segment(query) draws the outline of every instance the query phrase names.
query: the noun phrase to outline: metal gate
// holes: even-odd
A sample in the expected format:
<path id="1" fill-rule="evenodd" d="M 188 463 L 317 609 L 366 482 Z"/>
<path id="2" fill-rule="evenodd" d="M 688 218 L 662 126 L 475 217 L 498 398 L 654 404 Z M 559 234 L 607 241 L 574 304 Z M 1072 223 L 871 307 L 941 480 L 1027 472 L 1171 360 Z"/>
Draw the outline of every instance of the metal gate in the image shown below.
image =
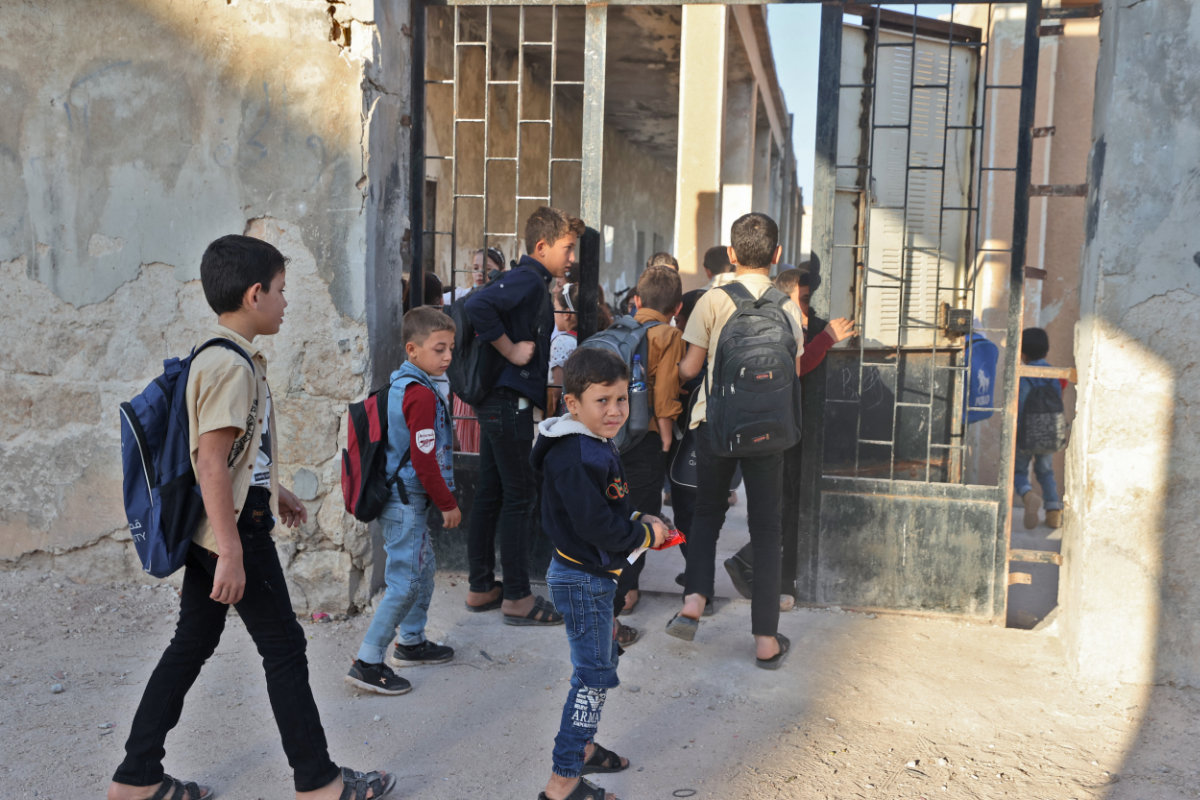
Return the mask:
<path id="1" fill-rule="evenodd" d="M 1040 4 L 991 4 L 980 10 L 978 27 L 964 24 L 958 14 L 936 22 L 867 6 L 823 9 L 813 249 L 829 277 L 815 299 L 820 308 L 837 308 L 840 290 L 848 292 L 862 333 L 856 347 L 831 353 L 821 375 L 809 381 L 800 509 L 796 519 L 797 598 L 812 603 L 950 614 L 993 621 L 1004 620 L 1008 582 L 1008 538 L 1022 307 Z M 993 341 L 1007 345 L 989 410 L 1002 415 L 1000 463 L 989 481 L 971 483 L 965 466 L 971 435 L 966 418 L 965 397 L 973 365 L 969 337 L 981 332 Z M 1024 12 L 1024 57 L 1019 82 L 994 82 L 989 38 L 1000 13 L 1011 16 Z M 999 260 L 1006 261 L 1008 312 L 987 328 L 981 304 L 981 275 Z M 986 117 L 1002 92 L 1018 95 L 1018 117 L 1004 133 L 1015 145 L 1015 161 L 1002 165 L 993 158 L 1001 128 Z M 1001 184 L 1011 196 L 1011 246 L 998 247 L 982 233 L 984 218 L 1010 199 L 996 199 Z M 861 23 L 847 26 L 844 14 L 858 14 Z"/>
<path id="2" fill-rule="evenodd" d="M 825 279 L 814 298 L 815 307 L 829 310 L 845 294 L 864 334 L 851 350 L 835 349 L 806 383 L 804 444 L 785 509 L 784 577 L 801 602 L 940 613 L 1003 620 L 1008 577 L 1008 532 L 1018 374 L 1017 347 L 1006 347 L 993 408 L 1002 418 L 999 469 L 990 483 L 968 483 L 964 467 L 969 432 L 963 417 L 965 382 L 972 365 L 965 337 L 977 330 L 979 259 L 1007 258 L 1008 301 L 992 337 L 1015 343 L 1021 331 L 1040 3 L 956 3 L 947 22 L 919 21 L 919 0 L 905 16 L 873 5 L 825 4 L 822 10 L 812 251 Z M 606 3 L 488 3 L 483 0 L 414 1 L 412 107 L 424 110 L 430 101 L 452 109 L 436 130 L 425 131 L 425 113 L 413 114 L 412 220 L 425 222 L 413 238 L 410 286 L 419 292 L 426 252 L 443 252 L 462 270 L 460 247 L 512 242 L 506 257 L 516 256 L 520 222 L 532 207 L 548 201 L 580 215 L 590 227 L 580 249 L 581 306 L 595 308 L 599 269 L 606 46 L 609 5 L 656 5 L 642 0 Z M 989 83 L 987 36 L 998 8 L 1024 12 L 1024 61 L 1018 82 Z M 1015 163 L 997 166 L 984 156 L 987 104 L 999 92 L 1019 95 L 1019 119 L 1014 121 Z M 985 196 L 1002 173 L 1011 176 L 1011 247 L 994 248 L 980 238 Z M 965 6 L 985 9 L 984 32 L 955 20 Z M 549 91 L 546 97 L 524 79 L 529 64 L 541 64 Z M 497 144 L 492 133 L 501 118 L 513 129 L 512 141 Z M 578 137 L 556 133 L 568 113 L 578 118 Z M 448 227 L 438 224 L 429 206 L 450 206 Z M 846 73 L 843 54 L 857 52 L 856 74 Z M 593 330 L 594 319 L 580 318 L 580 337 Z M 860 19 L 849 38 L 844 31 L 848 16 Z M 468 162 L 479 175 L 465 182 Z M 440 38 L 437 54 L 426 43 Z M 497 58 L 499 39 L 509 43 Z"/>

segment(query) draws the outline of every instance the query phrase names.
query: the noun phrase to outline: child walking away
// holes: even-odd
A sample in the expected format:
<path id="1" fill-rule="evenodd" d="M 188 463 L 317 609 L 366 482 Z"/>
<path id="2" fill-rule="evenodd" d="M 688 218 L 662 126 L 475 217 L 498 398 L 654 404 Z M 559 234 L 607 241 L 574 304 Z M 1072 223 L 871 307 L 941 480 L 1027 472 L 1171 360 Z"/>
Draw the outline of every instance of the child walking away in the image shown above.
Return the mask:
<path id="1" fill-rule="evenodd" d="M 680 378 L 687 381 L 708 367 L 689 421 L 697 442 L 697 501 L 688 540 L 683 608 L 667 623 L 667 634 L 692 641 L 713 591 L 716 542 L 727 513 L 726 493 L 735 470 L 740 466 L 745 480 L 755 576 L 751 612 L 757 667 L 777 670 L 788 651 L 789 640 L 778 633 L 779 607 L 783 452 L 799 440 L 799 402 L 798 379 L 803 349 L 803 322 L 800 309 L 771 283 L 768 273 L 780 256 L 777 224 L 767 215 L 752 212 L 736 219 L 731 228 L 730 262 L 737 268 L 734 280 L 706 292 L 695 305 L 683 337 L 691 345 L 679 367 Z"/>
<path id="2" fill-rule="evenodd" d="M 614 595 L 618 579 L 631 553 L 639 547 L 662 545 L 669 533 L 660 518 L 635 512 L 628 502 L 629 491 L 618 452 L 610 439 L 619 432 L 628 415 L 628 369 L 617 354 L 603 349 L 579 348 L 564 365 L 564 401 L 570 414 L 542 421 L 532 457 L 533 465 L 544 474 L 541 505 L 542 523 L 555 548 L 546 579 L 557 609 L 563 613 L 573 671 L 553 752 L 552 775 L 538 800 L 614 800 L 614 796 L 580 777 L 585 774 L 622 771 L 630 762 L 594 742 L 607 690 L 617 686 L 618 645 L 614 637 Z"/>
<path id="3" fill-rule="evenodd" d="M 353 686 L 386 695 L 398 695 L 411 691 L 411 682 L 395 674 L 384 658 L 399 625 L 400 634 L 390 659 L 395 667 L 447 663 L 455 655 L 451 647 L 427 641 L 424 632 L 433 589 L 436 566 L 427 517 L 433 505 L 442 511 L 444 528 L 455 528 L 461 523 L 461 514 L 454 496 L 452 416 L 431 379 L 444 374 L 451 361 L 455 326 L 450 317 L 433 307 L 411 309 L 403 318 L 402 333 L 407 361 L 391 375 L 388 403 L 387 475 L 396 477 L 390 483 L 391 496 L 380 515 L 386 558 L 384 593 L 345 681 Z"/>
<path id="4" fill-rule="evenodd" d="M 205 296 L 218 318 L 212 336 L 227 338 L 251 357 L 249 361 L 227 347 L 208 347 L 193 359 L 186 388 L 192 463 L 206 515 L 193 537 L 184 568 L 179 617 L 174 636 L 147 681 L 125 745 L 125 756 L 108 789 L 107 800 L 207 800 L 215 795 L 209 787 L 172 778 L 162 769 L 166 736 L 179 721 L 186 695 L 219 642 L 230 605 L 235 607 L 261 655 L 271 706 L 299 799 L 380 798 L 390 793 L 396 778 L 381 772 L 361 773 L 332 763 L 309 681 L 305 633 L 296 618 L 271 533 L 277 516 L 290 527 L 307 521 L 307 511 L 294 494 L 278 484 L 275 463 L 277 429 L 265 357 L 254 339 L 279 332 L 288 303 L 284 297 L 285 259 L 274 246 L 252 237 L 229 235 L 208 245 L 199 271 Z"/>
<path id="5" fill-rule="evenodd" d="M 1053 468 L 1053 453 L 1066 447 L 1067 432 L 1062 401 L 1063 384 L 1059 379 L 1021 377 L 1019 385 L 1018 429 L 1014 469 L 1014 493 L 1021 498 L 1024 511 L 1023 525 L 1029 530 L 1036 528 L 1039 521 L 1039 507 L 1044 504 L 1046 526 L 1053 529 L 1061 527 L 1062 505 Z M 1047 332 L 1040 328 L 1025 328 L 1021 341 L 1021 360 L 1029 366 L 1049 366 L 1045 359 L 1050 347 Z M 1033 489 L 1028 475 L 1031 461 L 1035 475 L 1042 489 L 1041 498 Z"/>
<path id="6" fill-rule="evenodd" d="M 641 440 L 624 451 L 621 457 L 629 482 L 631 504 L 640 511 L 655 515 L 660 514 L 667 459 L 672 445 L 674 424 L 682 410 L 678 365 L 685 352 L 681 329 L 670 326 L 670 319 L 681 310 L 682 286 L 678 272 L 667 266 L 651 266 L 644 270 L 637 283 L 635 322 L 650 326 L 645 331 L 646 347 L 645 383 L 649 394 L 651 423 Z M 616 595 L 616 613 L 632 612 L 640 599 L 639 579 L 646 560 L 642 557 L 622 572 Z M 617 634 L 622 646 L 634 643 L 638 637 L 638 630 L 623 624 Z"/>

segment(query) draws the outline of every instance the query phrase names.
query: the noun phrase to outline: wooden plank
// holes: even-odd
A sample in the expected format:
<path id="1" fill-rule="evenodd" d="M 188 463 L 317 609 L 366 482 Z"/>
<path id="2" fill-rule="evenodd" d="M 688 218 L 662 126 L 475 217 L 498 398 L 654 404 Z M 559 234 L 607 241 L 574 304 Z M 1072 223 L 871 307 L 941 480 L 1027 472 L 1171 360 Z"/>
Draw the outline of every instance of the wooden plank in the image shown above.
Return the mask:
<path id="1" fill-rule="evenodd" d="M 1064 379 L 1073 384 L 1078 382 L 1076 368 L 1071 367 L 1038 366 L 1019 364 L 1018 369 L 1018 377 L 1051 378 Z"/>
<path id="2" fill-rule="evenodd" d="M 1026 585 L 1030 585 L 1032 582 L 1032 577 L 1030 573 L 1011 572 L 1008 577 L 1008 583 L 1010 586 L 1019 584 Z"/>
<path id="3" fill-rule="evenodd" d="M 1061 553 L 1050 551 L 1019 549 L 1013 549 L 1009 551 L 1009 558 L 1010 562 L 1051 564 L 1061 566 L 1063 562 L 1063 558 Z"/>

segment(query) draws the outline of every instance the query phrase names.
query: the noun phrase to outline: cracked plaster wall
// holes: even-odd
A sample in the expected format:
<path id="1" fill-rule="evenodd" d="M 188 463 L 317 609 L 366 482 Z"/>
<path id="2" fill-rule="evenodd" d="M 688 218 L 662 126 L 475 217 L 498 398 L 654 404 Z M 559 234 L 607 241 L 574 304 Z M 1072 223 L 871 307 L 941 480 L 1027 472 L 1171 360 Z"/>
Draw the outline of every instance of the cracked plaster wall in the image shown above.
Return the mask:
<path id="1" fill-rule="evenodd" d="M 0 276 L 5 344 L 0 357 L 0 566 L 49 565 L 84 579 L 140 575 L 125 528 L 121 505 L 117 407 L 157 373 L 162 358 L 187 351 L 213 319 L 197 280 L 200 255 L 208 242 L 224 233 L 248 233 L 274 242 L 288 258 L 289 307 L 282 332 L 266 344 L 279 418 L 281 478 L 306 500 L 311 520 L 297 532 L 278 532 L 297 607 L 342 611 L 365 602 L 372 554 L 367 530 L 342 513 L 338 474 L 345 402 L 363 394 L 374 369 L 367 340 L 389 330 L 388 315 L 365 290 L 378 267 L 401 253 L 369 245 L 369 218 L 381 204 L 368 178 L 367 147 L 385 133 L 372 125 L 378 98 L 393 79 L 380 60 L 374 3 L 180 1 L 7 3 L 0 24 L 0 186 Z M 406 2 L 381 3 L 386 14 L 407 17 Z"/>
<path id="2" fill-rule="evenodd" d="M 1200 422 L 1190 411 L 1200 391 L 1196 345 L 1200 340 L 1200 170 L 1195 157 L 1200 150 L 1200 86 L 1195 79 L 1195 65 L 1200 62 L 1200 12 L 1191 3 L 1106 2 L 1103 11 L 1088 201 L 1088 241 L 1082 261 L 1082 317 L 1076 339 L 1080 405 L 1068 459 L 1076 468 L 1068 470 L 1069 506 L 1064 533 L 1063 634 L 1074 667 L 1081 677 L 1099 681 L 1160 682 L 1200 686 L 1200 541 L 1194 531 L 1200 508 Z"/>

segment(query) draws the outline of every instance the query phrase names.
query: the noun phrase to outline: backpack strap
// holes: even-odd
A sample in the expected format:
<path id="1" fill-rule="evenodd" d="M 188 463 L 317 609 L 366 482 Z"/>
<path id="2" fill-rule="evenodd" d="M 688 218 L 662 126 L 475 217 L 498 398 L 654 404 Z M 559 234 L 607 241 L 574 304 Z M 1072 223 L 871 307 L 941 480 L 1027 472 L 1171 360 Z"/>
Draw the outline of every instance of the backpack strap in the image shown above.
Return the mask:
<path id="1" fill-rule="evenodd" d="M 193 349 L 192 354 L 193 358 L 201 352 L 211 346 L 219 346 L 232 351 L 241 356 L 248 364 L 254 373 L 254 365 L 250 356 L 237 344 L 228 338 L 222 337 L 214 337 L 209 339 Z"/>
<path id="2" fill-rule="evenodd" d="M 722 285 L 717 288 L 725 292 L 735 304 L 740 306 L 742 302 L 756 303 L 756 299 L 751 293 L 747 287 L 739 281 L 734 280 Z"/>

